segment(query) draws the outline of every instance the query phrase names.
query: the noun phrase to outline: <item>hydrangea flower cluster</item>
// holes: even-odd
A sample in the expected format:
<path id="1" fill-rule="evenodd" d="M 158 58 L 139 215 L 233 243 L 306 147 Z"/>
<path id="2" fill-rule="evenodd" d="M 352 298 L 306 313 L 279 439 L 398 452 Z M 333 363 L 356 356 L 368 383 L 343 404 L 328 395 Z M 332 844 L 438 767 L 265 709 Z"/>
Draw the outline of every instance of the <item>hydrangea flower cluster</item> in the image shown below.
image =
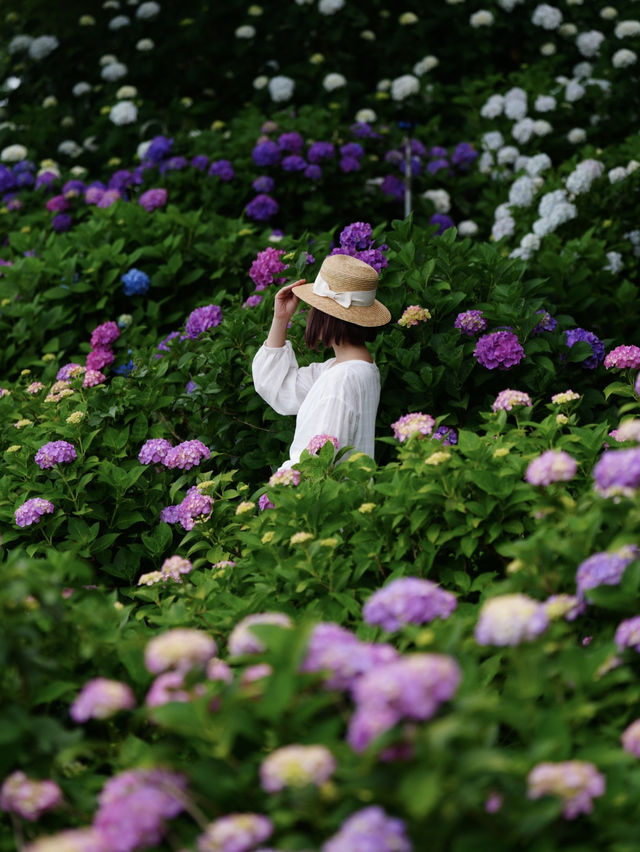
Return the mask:
<path id="1" fill-rule="evenodd" d="M 340 235 L 340 246 L 332 250 L 331 255 L 343 254 L 355 257 L 372 266 L 378 273 L 389 264 L 383 252 L 387 250 L 388 246 L 382 245 L 376 248 L 372 235 L 372 227 L 369 223 L 355 222 L 344 228 Z"/>
<path id="2" fill-rule="evenodd" d="M 640 616 L 635 616 L 620 623 L 615 633 L 614 640 L 620 651 L 630 648 L 640 653 Z"/>
<path id="3" fill-rule="evenodd" d="M 407 307 L 398 321 L 398 324 L 404 327 L 409 327 L 418 325 L 419 323 L 428 321 L 431 317 L 429 310 L 417 305 L 412 305 Z"/>
<path id="4" fill-rule="evenodd" d="M 98 677 L 87 682 L 71 705 L 70 714 L 73 720 L 78 723 L 82 723 L 92 719 L 107 719 L 121 710 L 134 708 L 136 704 L 135 697 L 129 686 L 121 682 L 102 677 Z"/>
<path id="5" fill-rule="evenodd" d="M 619 585 L 627 566 L 638 556 L 638 548 L 632 545 L 622 548 L 615 552 L 597 552 L 582 562 L 577 569 L 576 581 L 579 600 L 584 600 L 584 591 L 603 585 Z"/>
<path id="6" fill-rule="evenodd" d="M 533 485 L 547 486 L 554 482 L 561 481 L 569 481 L 574 477 L 577 470 L 577 462 L 573 457 L 564 451 L 558 450 L 548 450 L 530 462 L 527 468 L 525 476 L 526 481 Z"/>
<path id="7" fill-rule="evenodd" d="M 263 760 L 260 766 L 260 780 L 262 788 L 267 792 L 272 793 L 277 792 L 287 787 L 299 788 L 309 785 L 320 786 L 326 783 L 332 776 L 336 768 L 336 760 L 326 747 L 319 745 L 289 745 L 276 750 Z"/>
<path id="8" fill-rule="evenodd" d="M 145 465 L 153 463 L 163 463 L 167 454 L 172 448 L 172 444 L 166 439 L 156 438 L 158 439 L 150 439 L 145 442 L 141 448 L 138 457 L 139 462 Z"/>
<path id="9" fill-rule="evenodd" d="M 217 644 L 205 631 L 187 628 L 175 628 L 164 632 L 151 639 L 145 647 L 144 657 L 146 669 L 153 674 L 157 674 L 170 670 L 186 672 L 194 668 L 203 668 L 217 653 Z"/>
<path id="10" fill-rule="evenodd" d="M 454 327 L 460 330 L 464 334 L 468 336 L 474 336 L 479 333 L 486 330 L 487 326 L 487 320 L 485 319 L 481 310 L 469 310 L 458 314 L 454 323 Z"/>
<path id="11" fill-rule="evenodd" d="M 53 513 L 55 508 L 53 503 L 43 498 L 36 497 L 28 500 L 15 510 L 14 516 L 16 524 L 20 527 L 23 527 L 38 523 L 43 515 Z"/>
<path id="12" fill-rule="evenodd" d="M 178 468 L 184 470 L 188 470 L 195 466 L 199 465 L 203 459 L 207 461 L 210 457 L 210 451 L 200 440 L 188 440 L 170 448 L 162 460 L 162 464 L 169 469 Z"/>
<path id="13" fill-rule="evenodd" d="M 326 443 L 331 443 L 336 451 L 339 446 L 339 442 L 336 437 L 323 433 L 321 433 L 312 437 L 309 442 L 306 448 L 308 452 L 316 456 L 318 453 Z"/>
<path id="14" fill-rule="evenodd" d="M 356 707 L 349 723 L 347 739 L 354 751 L 364 751 L 371 742 L 403 720 L 425 720 L 432 717 L 442 703 L 451 699 L 456 693 L 461 677 L 459 666 L 453 658 L 438 654 L 414 653 L 384 664 L 377 665 L 357 679 L 352 689 L 352 694 Z"/>
<path id="15" fill-rule="evenodd" d="M 431 435 L 431 440 L 441 440 L 444 446 L 449 446 L 456 445 L 458 442 L 458 437 L 456 431 L 451 427 L 440 425 Z"/>
<path id="16" fill-rule="evenodd" d="M 161 511 L 161 520 L 169 524 L 180 523 L 184 530 L 192 530 L 197 520 L 203 520 L 210 515 L 214 504 L 213 498 L 201 492 L 197 486 L 192 486 L 179 504 L 166 507 Z"/>
<path id="17" fill-rule="evenodd" d="M 599 364 L 604 360 L 605 354 L 604 344 L 593 332 L 580 328 L 570 329 L 565 332 L 566 340 L 566 345 L 570 348 L 577 342 L 587 342 L 591 347 L 593 354 L 584 359 L 581 363 L 583 368 L 590 369 L 596 369 Z"/>
<path id="18" fill-rule="evenodd" d="M 622 422 L 617 429 L 610 432 L 609 435 L 619 442 L 631 442 L 640 443 L 640 419 L 636 418 L 631 418 Z"/>
<path id="19" fill-rule="evenodd" d="M 216 305 L 212 304 L 200 307 L 191 312 L 186 322 L 185 328 L 187 337 L 191 339 L 197 339 L 204 331 L 217 326 L 222 322 L 222 312 L 220 307 Z"/>
<path id="20" fill-rule="evenodd" d="M 580 394 L 579 394 L 569 389 L 568 390 L 552 395 L 551 400 L 552 403 L 557 405 L 564 404 L 580 399 Z"/>
<path id="21" fill-rule="evenodd" d="M 357 811 L 345 820 L 337 833 L 323 845 L 322 852 L 355 852 L 355 850 L 367 850 L 367 852 L 411 852 L 412 847 L 407 835 L 405 826 L 402 820 L 390 817 L 386 813 L 381 807 L 374 805 Z"/>
<path id="22" fill-rule="evenodd" d="M 22 818 L 32 822 L 37 821 L 42 814 L 61 805 L 63 800 L 62 791 L 56 782 L 52 780 L 36 780 L 28 778 L 24 772 L 16 771 L 5 779 L 0 790 L 0 807 L 3 811 L 17 814 Z"/>
<path id="23" fill-rule="evenodd" d="M 273 831 L 273 826 L 269 818 L 261 814 L 253 813 L 237 813 L 222 817 L 209 824 L 204 833 L 197 838 L 197 852 L 248 852 L 269 838 Z"/>
<path id="24" fill-rule="evenodd" d="M 124 292 L 126 296 L 142 295 L 146 294 L 150 285 L 150 280 L 147 274 L 136 268 L 132 268 L 121 277 Z"/>
<path id="25" fill-rule="evenodd" d="M 96 327 L 92 333 L 90 341 L 91 345 L 91 350 L 86 359 L 86 370 L 98 372 L 113 363 L 115 356 L 112 350 L 112 345 L 120 336 L 120 330 L 115 322 L 109 321 Z M 88 381 L 85 375 L 85 386 L 91 386 L 100 382 L 96 376 L 89 377 Z"/>
<path id="26" fill-rule="evenodd" d="M 163 188 L 151 188 L 140 195 L 139 199 L 139 203 L 147 212 L 151 212 L 154 210 L 164 206 L 167 202 L 167 190 Z"/>
<path id="27" fill-rule="evenodd" d="M 289 267 L 288 265 L 282 262 L 281 257 L 285 254 L 285 250 L 268 247 L 257 255 L 250 268 L 249 275 L 255 285 L 255 290 L 259 291 L 263 290 L 272 283 L 283 284 L 286 279 L 278 275 Z"/>
<path id="28" fill-rule="evenodd" d="M 62 439 L 57 441 L 49 442 L 42 446 L 37 452 L 35 456 L 35 461 L 41 469 L 52 469 L 57 463 L 69 463 L 73 461 L 77 458 L 76 450 L 72 444 Z"/>
<path id="29" fill-rule="evenodd" d="M 141 575 L 138 581 L 137 585 L 144 585 L 149 586 L 154 585 L 159 582 L 165 582 L 168 580 L 173 580 L 178 583 L 182 583 L 182 575 L 190 573 L 194 569 L 191 561 L 177 555 L 175 555 L 164 560 L 160 570 Z"/>
<path id="30" fill-rule="evenodd" d="M 517 365 L 525 358 L 525 354 L 516 334 L 508 331 L 497 331 L 480 337 L 475 347 L 474 354 L 480 365 L 488 369 L 495 369 L 506 370 Z"/>
<path id="31" fill-rule="evenodd" d="M 425 436 L 432 433 L 435 422 L 434 418 L 430 415 L 419 412 L 414 412 L 402 416 L 395 422 L 391 424 L 395 438 L 401 443 L 416 434 Z"/>
<path id="32" fill-rule="evenodd" d="M 380 626 L 389 633 L 399 630 L 406 623 L 422 624 L 427 623 L 436 618 L 448 618 L 457 606 L 456 597 L 429 580 L 413 577 L 406 577 L 397 579 L 375 592 L 366 602 L 363 608 L 363 617 L 368 624 Z"/>
<path id="33" fill-rule="evenodd" d="M 259 222 L 266 221 L 274 216 L 278 212 L 279 208 L 277 201 L 267 194 L 260 193 L 245 206 L 245 212 L 248 217 Z"/>
<path id="34" fill-rule="evenodd" d="M 632 497 L 640 485 L 640 448 L 632 448 L 630 449 L 608 450 L 601 457 L 594 467 L 593 474 L 595 482 L 595 490 L 604 497 L 620 495 Z"/>
<path id="35" fill-rule="evenodd" d="M 492 405 L 492 409 L 495 413 L 500 410 L 511 411 L 513 407 L 527 406 L 529 407 L 533 405 L 531 398 L 528 393 L 509 389 L 505 389 L 498 394 Z"/>
<path id="36" fill-rule="evenodd" d="M 536 315 L 541 315 L 541 319 L 533 329 L 532 334 L 536 335 L 546 331 L 549 332 L 554 331 L 557 326 L 557 320 L 549 314 L 549 312 L 544 309 L 540 309 L 536 311 Z"/>
<path id="37" fill-rule="evenodd" d="M 604 365 L 606 369 L 616 368 L 619 369 L 632 368 L 636 369 L 640 367 L 640 347 L 633 345 L 622 345 L 615 348 L 607 354 L 604 360 Z"/>
<path id="38" fill-rule="evenodd" d="M 528 790 L 527 794 L 530 799 L 536 799 L 546 795 L 556 795 L 562 800 L 564 818 L 573 819 L 582 813 L 590 813 L 593 809 L 593 799 L 604 794 L 606 785 L 605 778 L 591 762 L 574 760 L 555 763 L 548 762 L 537 764 L 528 775 Z"/>
<path id="39" fill-rule="evenodd" d="M 247 616 L 235 625 L 228 639 L 229 653 L 233 657 L 264 652 L 266 647 L 251 628 L 260 625 L 274 625 L 285 629 L 292 628 L 292 622 L 289 616 L 280 612 L 265 612 Z"/>
<path id="40" fill-rule="evenodd" d="M 480 645 L 515 646 L 524 641 L 533 641 L 548 627 L 548 617 L 544 605 L 523 594 L 516 593 L 497 596 L 488 600 L 483 604 L 475 631 L 475 638 Z"/>
<path id="41" fill-rule="evenodd" d="M 272 474 L 268 482 L 269 486 L 284 485 L 291 485 L 295 486 L 299 485 L 300 479 L 300 472 L 292 468 L 281 468 Z"/>
<path id="42" fill-rule="evenodd" d="M 626 728 L 621 737 L 623 749 L 636 757 L 640 758 L 640 719 L 637 719 Z"/>

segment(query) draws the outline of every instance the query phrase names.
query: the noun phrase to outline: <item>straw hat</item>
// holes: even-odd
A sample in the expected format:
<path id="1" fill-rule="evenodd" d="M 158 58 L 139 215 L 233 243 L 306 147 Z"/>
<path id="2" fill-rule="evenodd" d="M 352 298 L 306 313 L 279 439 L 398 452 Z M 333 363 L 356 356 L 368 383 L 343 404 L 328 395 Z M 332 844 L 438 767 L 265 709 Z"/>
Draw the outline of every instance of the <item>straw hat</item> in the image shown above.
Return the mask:
<path id="1" fill-rule="evenodd" d="M 378 272 L 368 264 L 352 256 L 337 254 L 326 257 L 313 284 L 306 284 L 295 287 L 292 292 L 303 301 L 327 314 L 357 325 L 367 327 L 382 326 L 390 321 L 391 315 L 388 309 L 375 298 L 378 284 Z"/>

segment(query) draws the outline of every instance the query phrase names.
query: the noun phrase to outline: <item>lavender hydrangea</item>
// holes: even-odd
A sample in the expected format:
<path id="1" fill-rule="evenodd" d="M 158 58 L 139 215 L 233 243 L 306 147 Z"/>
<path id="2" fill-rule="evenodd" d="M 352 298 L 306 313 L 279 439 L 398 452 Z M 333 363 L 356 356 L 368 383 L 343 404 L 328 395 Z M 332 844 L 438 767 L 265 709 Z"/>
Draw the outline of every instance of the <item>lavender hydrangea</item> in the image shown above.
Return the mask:
<path id="1" fill-rule="evenodd" d="M 92 719 L 104 719 L 112 716 L 121 710 L 134 708 L 136 703 L 135 697 L 129 686 L 118 681 L 102 677 L 98 677 L 87 682 L 70 707 L 70 715 L 75 722 L 82 723 Z"/>
<path id="2" fill-rule="evenodd" d="M 147 440 L 142 446 L 138 455 L 138 459 L 141 464 L 147 465 L 153 463 L 155 464 L 164 463 L 167 453 L 172 449 L 172 445 L 168 440 L 160 438 Z"/>
<path id="3" fill-rule="evenodd" d="M 487 329 L 487 320 L 485 319 L 481 310 L 469 310 L 458 314 L 454 323 L 454 327 L 460 330 L 464 334 L 468 336 L 473 336 Z"/>
<path id="4" fill-rule="evenodd" d="M 259 222 L 266 221 L 274 216 L 279 211 L 279 206 L 276 200 L 266 193 L 260 193 L 245 206 L 245 212 L 248 217 Z"/>
<path id="5" fill-rule="evenodd" d="M 524 351 L 515 333 L 507 331 L 498 331 L 479 337 L 474 351 L 474 355 L 481 366 L 491 370 L 495 369 L 506 370 L 518 365 L 525 357 Z"/>
<path id="6" fill-rule="evenodd" d="M 210 457 L 210 449 L 199 440 L 190 440 L 181 443 L 167 450 L 162 461 L 165 466 L 170 469 L 177 468 L 184 470 L 188 470 L 195 466 L 199 465 L 203 459 L 207 461 Z"/>
<path id="7" fill-rule="evenodd" d="M 62 791 L 56 782 L 52 780 L 40 780 L 30 779 L 23 771 L 15 771 L 5 779 L 0 790 L 0 807 L 3 811 L 13 813 L 31 822 L 37 821 L 44 812 L 59 807 L 63 801 Z"/>
<path id="8" fill-rule="evenodd" d="M 582 813 L 591 813 L 593 806 L 592 799 L 604 795 L 606 785 L 605 778 L 593 764 L 585 761 L 574 760 L 555 763 L 549 762 L 540 763 L 531 770 L 527 778 L 528 788 L 527 796 L 531 799 L 536 799 L 546 795 L 557 795 L 562 801 L 564 818 L 573 819 Z"/>
<path id="9" fill-rule="evenodd" d="M 574 478 L 577 468 L 577 462 L 573 457 L 564 451 L 558 450 L 548 450 L 530 462 L 527 468 L 525 476 L 526 481 L 533 485 L 547 486 L 554 482 L 561 481 L 568 481 Z"/>
<path id="10" fill-rule="evenodd" d="M 151 188 L 143 193 L 139 198 L 139 203 L 147 212 L 151 212 L 156 209 L 165 205 L 167 201 L 167 190 L 163 188 Z"/>
<path id="11" fill-rule="evenodd" d="M 443 425 L 437 427 L 431 435 L 431 440 L 441 440 L 444 446 L 449 446 L 456 445 L 458 442 L 458 437 L 456 431 L 451 427 Z"/>
<path id="12" fill-rule="evenodd" d="M 203 520 L 210 515 L 215 501 L 208 495 L 201 493 L 197 486 L 192 486 L 187 493 L 179 505 L 165 507 L 161 514 L 161 520 L 169 524 L 180 523 L 183 529 L 190 530 L 195 526 L 197 520 Z"/>
<path id="13" fill-rule="evenodd" d="M 14 516 L 17 526 L 23 527 L 38 523 L 43 515 L 53 513 L 55 508 L 53 503 L 43 498 L 36 497 L 28 500 L 15 510 Z"/>
<path id="14" fill-rule="evenodd" d="M 640 758 L 640 719 L 637 719 L 626 728 L 621 737 L 622 746 L 624 750 L 638 758 Z"/>
<path id="15" fill-rule="evenodd" d="M 262 788 L 267 792 L 272 793 L 277 792 L 287 787 L 299 788 L 309 785 L 320 786 L 326 783 L 332 776 L 336 768 L 336 761 L 330 751 L 322 745 L 295 745 L 283 746 L 267 756 L 260 765 L 260 780 Z"/>
<path id="16" fill-rule="evenodd" d="M 529 407 L 533 404 L 531 398 L 528 393 L 509 389 L 505 389 L 498 394 L 492 405 L 492 409 L 495 413 L 500 410 L 511 411 L 513 407 L 520 407 L 522 406 Z"/>
<path id="17" fill-rule="evenodd" d="M 570 329 L 565 332 L 566 344 L 570 349 L 576 342 L 585 342 L 590 345 L 593 354 L 584 359 L 581 363 L 582 367 L 588 369 L 596 369 L 599 364 L 604 360 L 605 354 L 605 349 L 604 344 L 593 332 L 580 328 Z"/>
<path id="18" fill-rule="evenodd" d="M 427 623 L 436 618 L 446 618 L 453 612 L 457 605 L 455 596 L 441 588 L 431 581 L 414 577 L 406 577 L 395 580 L 373 594 L 366 602 L 363 608 L 363 618 L 368 624 L 380 626 L 388 632 L 398 631 L 404 624 L 410 623 L 419 624 Z"/>
<path id="19" fill-rule="evenodd" d="M 593 474 L 595 482 L 595 490 L 604 497 L 620 495 L 625 496 L 633 496 L 640 485 L 640 448 L 631 448 L 629 449 L 608 450 L 604 453 L 594 467 Z"/>
<path id="20" fill-rule="evenodd" d="M 640 616 L 636 616 L 621 622 L 616 630 L 614 640 L 620 651 L 626 648 L 631 648 L 640 654 Z"/>
<path id="21" fill-rule="evenodd" d="M 263 815 L 255 813 L 237 813 L 222 817 L 209 824 L 204 833 L 197 838 L 197 852 L 248 852 L 269 838 L 273 831 L 273 826 L 269 818 Z"/>
<path id="22" fill-rule="evenodd" d="M 434 418 L 430 415 L 419 412 L 414 412 L 402 416 L 395 422 L 391 424 L 395 438 L 401 443 L 414 435 L 430 435 L 435 424 Z"/>
<path id="23" fill-rule="evenodd" d="M 640 366 L 640 347 L 633 345 L 622 345 L 615 348 L 607 354 L 604 360 L 604 365 L 607 370 L 613 368 L 620 369 L 632 368 L 637 370 Z"/>
<path id="24" fill-rule="evenodd" d="M 628 546 L 616 552 L 597 552 L 582 562 L 577 569 L 576 581 L 579 599 L 583 600 L 585 591 L 603 585 L 619 585 L 627 566 L 638 556 L 638 548 L 634 546 Z"/>
<path id="25" fill-rule="evenodd" d="M 383 809 L 376 805 L 372 805 L 356 812 L 345 820 L 337 833 L 323 845 L 322 852 L 367 852 L 411 852 L 412 846 L 407 836 L 405 823 L 400 819 L 389 817 Z"/>
<path id="26" fill-rule="evenodd" d="M 153 674 L 158 674 L 168 670 L 176 670 L 184 673 L 195 667 L 204 667 L 212 657 L 217 656 L 217 644 L 205 631 L 187 628 L 174 628 L 158 635 L 150 640 L 146 645 L 144 655 L 145 665 L 148 671 Z"/>
<path id="27" fill-rule="evenodd" d="M 548 618 L 544 605 L 523 594 L 516 593 L 497 596 L 488 600 L 483 604 L 475 630 L 475 638 L 479 645 L 514 646 L 524 641 L 532 641 L 545 631 L 548 625 Z"/>
<path id="28" fill-rule="evenodd" d="M 49 442 L 42 446 L 37 452 L 35 456 L 35 461 L 41 469 L 50 469 L 59 463 L 69 463 L 73 461 L 77 458 L 76 450 L 72 444 L 62 439 L 57 441 Z"/>
<path id="29" fill-rule="evenodd" d="M 210 304 L 210 305 L 199 307 L 192 311 L 187 319 L 185 327 L 187 337 L 191 339 L 197 339 L 204 331 L 217 326 L 222 322 L 222 312 L 220 307 L 216 305 Z"/>
<path id="30" fill-rule="evenodd" d="M 273 625 L 283 628 L 292 628 L 292 622 L 289 616 L 280 612 L 265 612 L 250 615 L 245 617 L 234 626 L 228 640 L 229 652 L 232 657 L 263 652 L 266 648 L 264 643 L 251 628 L 260 625 Z"/>

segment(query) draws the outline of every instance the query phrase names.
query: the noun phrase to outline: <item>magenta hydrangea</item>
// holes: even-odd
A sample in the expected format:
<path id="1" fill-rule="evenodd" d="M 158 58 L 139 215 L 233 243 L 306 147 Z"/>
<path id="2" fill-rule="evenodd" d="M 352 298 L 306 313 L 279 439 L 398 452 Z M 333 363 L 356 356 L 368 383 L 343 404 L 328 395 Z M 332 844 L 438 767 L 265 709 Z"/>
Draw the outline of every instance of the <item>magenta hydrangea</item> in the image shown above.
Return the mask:
<path id="1" fill-rule="evenodd" d="M 90 352 L 87 356 L 85 364 L 87 370 L 102 370 L 105 366 L 109 366 L 115 360 L 115 356 L 111 349 L 106 347 L 97 347 Z"/>
<path id="2" fill-rule="evenodd" d="M 430 580 L 413 577 L 406 577 L 397 579 L 375 592 L 366 602 L 363 608 L 363 618 L 368 624 L 380 626 L 388 632 L 398 631 L 406 623 L 422 624 L 429 622 L 436 618 L 446 618 L 455 610 L 457 603 L 455 596 L 441 588 Z"/>
<path id="3" fill-rule="evenodd" d="M 92 348 L 105 347 L 109 347 L 120 335 L 120 331 L 116 322 L 110 321 L 97 326 L 93 331 L 91 335 L 90 342 Z"/>
<path id="4" fill-rule="evenodd" d="M 320 450 L 327 443 L 333 444 L 334 449 L 337 450 L 339 446 L 339 442 L 337 438 L 327 434 L 324 433 L 313 436 L 310 440 L 306 448 L 308 452 L 316 456 Z"/>
<path id="5" fill-rule="evenodd" d="M 495 369 L 506 370 L 518 365 L 525 357 L 524 351 L 515 333 L 508 331 L 497 331 L 482 336 L 478 340 L 474 352 L 475 357 L 480 365 L 490 370 Z"/>
<path id="6" fill-rule="evenodd" d="M 200 307 L 191 312 L 186 322 L 185 328 L 187 337 L 194 339 L 198 338 L 202 333 L 210 328 L 218 326 L 222 321 L 222 312 L 220 307 L 216 305 L 211 304 L 209 305 Z"/>
<path id="7" fill-rule="evenodd" d="M 283 263 L 281 259 L 286 251 L 272 247 L 268 247 L 257 255 L 250 268 L 249 272 L 249 276 L 254 283 L 257 291 L 262 290 L 273 283 L 280 284 L 284 283 L 285 279 L 279 275 L 288 268 L 287 264 Z"/>
<path id="8" fill-rule="evenodd" d="M 606 785 L 605 778 L 591 762 L 577 760 L 556 763 L 546 762 L 536 765 L 530 772 L 527 779 L 528 789 L 527 794 L 530 799 L 536 799 L 546 795 L 556 795 L 562 800 L 563 814 L 566 819 L 573 819 L 582 813 L 590 813 L 593 809 L 593 799 L 604 794 Z"/>
<path id="9" fill-rule="evenodd" d="M 395 438 L 402 443 L 413 435 L 421 435 L 423 436 L 431 434 L 435 425 L 435 420 L 431 415 L 418 412 L 413 412 L 402 416 L 395 422 L 391 424 Z"/>
<path id="10" fill-rule="evenodd" d="M 525 476 L 526 481 L 533 485 L 547 486 L 554 482 L 572 480 L 577 470 L 577 462 L 573 457 L 564 451 L 558 450 L 548 450 L 530 462 L 527 468 Z"/>
<path id="11" fill-rule="evenodd" d="M 132 709 L 136 704 L 135 696 L 129 686 L 121 682 L 101 677 L 97 677 L 87 682 L 70 707 L 70 715 L 75 722 L 82 723 L 90 719 L 106 719 L 123 709 Z"/>
<path id="12" fill-rule="evenodd" d="M 203 459 L 207 461 L 210 457 L 210 451 L 200 440 L 188 440 L 168 449 L 162 461 L 166 467 L 171 469 L 176 468 L 188 470 L 195 466 L 199 465 Z"/>
<path id="13" fill-rule="evenodd" d="M 486 330 L 487 326 L 487 322 L 481 310 L 468 310 L 457 315 L 456 319 L 454 323 L 454 327 L 460 330 L 462 334 L 469 336 L 474 336 L 479 333 Z"/>
<path id="14" fill-rule="evenodd" d="M 29 778 L 23 771 L 15 771 L 5 779 L 0 790 L 0 807 L 3 811 L 13 813 L 31 822 L 37 821 L 44 812 L 59 807 L 63 801 L 62 791 L 56 782 L 52 780 L 37 780 Z"/>
<path id="15" fill-rule="evenodd" d="M 23 527 L 38 523 L 43 515 L 53 513 L 55 508 L 53 503 L 43 498 L 36 497 L 28 500 L 15 510 L 14 516 L 16 524 L 20 527 Z"/>
<path id="16" fill-rule="evenodd" d="M 83 388 L 90 388 L 98 386 L 106 381 L 105 375 L 99 370 L 88 369 L 85 372 L 82 384 Z"/>
<path id="17" fill-rule="evenodd" d="M 500 410 L 511 411 L 513 407 L 520 407 L 524 406 L 529 407 L 533 405 L 530 395 L 525 392 L 509 389 L 505 389 L 498 394 L 492 405 L 492 409 L 495 413 Z"/>
<path id="18" fill-rule="evenodd" d="M 37 452 L 35 456 L 35 461 L 41 469 L 52 469 L 56 464 L 63 463 L 69 463 L 73 461 L 77 458 L 76 450 L 72 444 L 62 439 L 57 441 L 49 442 L 42 446 Z"/>

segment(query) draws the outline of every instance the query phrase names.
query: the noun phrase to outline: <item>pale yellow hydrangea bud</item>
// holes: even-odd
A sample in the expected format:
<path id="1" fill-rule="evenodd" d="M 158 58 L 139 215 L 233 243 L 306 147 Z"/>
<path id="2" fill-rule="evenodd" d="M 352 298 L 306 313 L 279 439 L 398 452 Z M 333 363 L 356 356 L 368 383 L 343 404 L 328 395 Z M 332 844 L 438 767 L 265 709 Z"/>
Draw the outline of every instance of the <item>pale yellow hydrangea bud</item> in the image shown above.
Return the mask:
<path id="1" fill-rule="evenodd" d="M 302 531 L 298 532 L 291 536 L 290 541 L 291 545 L 305 543 L 305 542 L 314 538 L 313 534 L 306 532 Z"/>

